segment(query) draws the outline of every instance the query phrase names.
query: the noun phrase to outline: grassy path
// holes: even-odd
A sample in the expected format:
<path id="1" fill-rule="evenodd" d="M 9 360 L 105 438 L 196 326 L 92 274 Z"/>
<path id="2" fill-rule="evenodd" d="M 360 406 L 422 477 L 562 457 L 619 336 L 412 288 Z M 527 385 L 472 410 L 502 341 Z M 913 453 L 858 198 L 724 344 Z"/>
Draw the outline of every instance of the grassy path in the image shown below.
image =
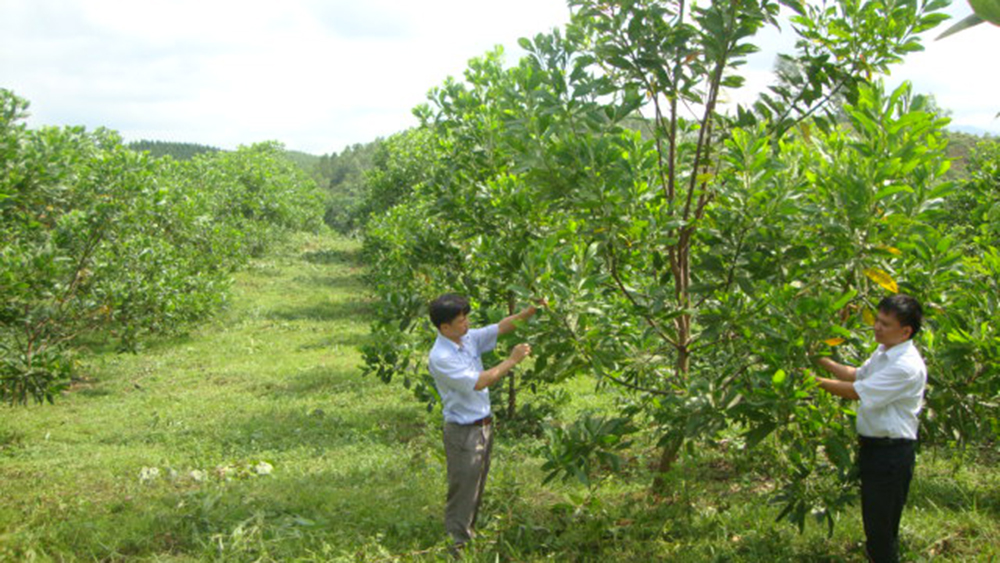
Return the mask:
<path id="1" fill-rule="evenodd" d="M 237 277 L 229 310 L 186 336 L 157 341 L 138 355 L 99 353 L 86 359 L 80 372 L 87 378 L 54 405 L 0 410 L 0 561 L 358 561 L 439 560 L 445 540 L 440 521 L 444 494 L 444 466 L 438 413 L 427 413 L 404 389 L 361 376 L 359 350 L 368 327 L 355 244 L 332 236 L 299 236 Z M 689 453 L 672 475 L 674 495 L 654 500 L 646 494 L 654 448 L 637 444 L 622 472 L 611 475 L 592 496 L 578 483 L 542 485 L 537 437 L 511 437 L 501 423 L 482 522 L 482 537 L 468 559 L 483 561 L 861 561 L 859 510 L 845 512 L 832 536 L 813 524 L 803 534 L 774 519 L 779 509 L 767 503 L 771 489 L 768 445 L 742 455 L 708 450 Z M 922 452 L 903 525 L 907 557 L 924 561 L 987 561 L 1000 556 L 1000 475 L 992 463 L 957 465 L 949 452 Z M 560 420 L 609 403 L 611 397 L 595 397 L 593 385 L 583 378 L 565 387 L 572 399 L 559 414 Z"/>
<path id="2" fill-rule="evenodd" d="M 441 494 L 440 462 L 427 454 L 425 413 L 400 389 L 360 376 L 358 346 L 367 330 L 359 268 L 351 261 L 357 245 L 329 237 L 300 237 L 281 251 L 238 275 L 231 308 L 214 321 L 184 337 L 157 342 L 138 355 L 102 354 L 87 360 L 81 371 L 88 381 L 53 405 L 0 411 L 0 559 L 186 559 L 221 558 L 237 560 L 301 557 L 325 560 L 384 545 L 407 549 L 416 537 L 435 535 Z"/>

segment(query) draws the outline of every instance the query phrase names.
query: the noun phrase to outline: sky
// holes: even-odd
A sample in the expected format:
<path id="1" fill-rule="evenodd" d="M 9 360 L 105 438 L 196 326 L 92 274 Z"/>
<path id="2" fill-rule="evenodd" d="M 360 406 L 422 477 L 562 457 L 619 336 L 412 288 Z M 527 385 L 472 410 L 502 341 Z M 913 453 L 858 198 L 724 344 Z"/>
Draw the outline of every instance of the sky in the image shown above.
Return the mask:
<path id="1" fill-rule="evenodd" d="M 460 77 L 470 59 L 502 44 L 512 64 L 521 53 L 516 39 L 564 25 L 570 16 L 565 0 L 151 0 L 0 0 L 0 85 L 31 101 L 29 125 L 83 125 L 91 129 L 102 126 L 119 131 L 126 141 L 145 139 L 196 143 L 225 148 L 275 139 L 290 149 L 319 154 L 338 152 L 350 144 L 368 142 L 417 124 L 410 110 L 425 101 L 427 92 L 450 76 Z M 925 39 L 926 51 L 913 54 L 886 79 L 891 86 L 910 79 L 916 92 L 934 94 L 940 106 L 952 111 L 953 127 L 1000 133 L 1000 72 L 992 71 L 1000 54 L 1000 29 L 987 23 L 937 42 L 931 39 L 951 23 L 947 21 Z M 759 36 L 762 49 L 745 68 L 749 87 L 728 96 L 731 103 L 747 102 L 769 83 L 776 53 L 790 50 L 794 39 L 788 29 L 782 35 L 772 29 Z M 948 10 L 959 19 L 972 12 L 962 0 Z"/>

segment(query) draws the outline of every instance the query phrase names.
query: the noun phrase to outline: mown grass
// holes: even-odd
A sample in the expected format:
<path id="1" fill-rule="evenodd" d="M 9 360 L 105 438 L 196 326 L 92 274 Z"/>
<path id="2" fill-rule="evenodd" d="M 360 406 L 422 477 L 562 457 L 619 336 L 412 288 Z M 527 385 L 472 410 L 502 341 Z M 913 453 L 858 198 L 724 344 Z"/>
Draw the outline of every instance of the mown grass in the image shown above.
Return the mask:
<path id="1" fill-rule="evenodd" d="M 439 413 L 427 413 L 404 389 L 361 376 L 358 346 L 366 338 L 368 320 L 355 243 L 329 236 L 300 236 L 238 276 L 228 311 L 188 335 L 155 341 L 138 355 L 96 354 L 83 361 L 84 380 L 54 405 L 0 410 L 0 560 L 194 561 L 355 561 L 438 560 L 445 556 L 446 540 L 440 523 L 445 484 Z M 601 487 L 591 492 L 577 483 L 543 484 L 538 438 L 506 434 L 501 424 L 478 538 L 465 559 L 484 561 L 861 561 L 859 511 L 843 514 L 832 537 L 815 524 L 802 533 L 774 519 L 779 510 L 767 502 L 772 484 L 762 452 L 695 451 L 671 475 L 671 495 L 661 499 L 648 496 L 652 450 L 635 449 L 622 473 L 607 476 Z M 945 450 L 922 451 L 903 527 L 904 554 L 912 561 L 1000 560 L 1000 479 L 990 458 L 960 464 Z M 565 384 L 573 401 L 563 407 L 561 416 L 612 404 L 584 378 Z"/>

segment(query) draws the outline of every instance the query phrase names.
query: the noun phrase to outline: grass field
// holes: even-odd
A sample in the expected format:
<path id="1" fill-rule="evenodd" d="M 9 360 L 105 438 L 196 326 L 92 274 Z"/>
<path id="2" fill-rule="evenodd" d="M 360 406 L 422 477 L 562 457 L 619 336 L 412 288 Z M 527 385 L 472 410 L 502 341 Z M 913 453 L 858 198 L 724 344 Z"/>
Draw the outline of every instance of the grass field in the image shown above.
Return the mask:
<path id="1" fill-rule="evenodd" d="M 12 561 L 204 561 L 358 561 L 439 560 L 447 553 L 441 521 L 445 483 L 439 412 L 429 413 L 400 386 L 388 386 L 360 374 L 358 345 L 365 339 L 368 324 L 356 243 L 326 235 L 301 235 L 237 276 L 229 309 L 188 335 L 151 342 L 138 356 L 99 352 L 82 358 L 81 380 L 53 406 L 0 409 L 0 559 Z M 773 522 L 779 510 L 767 503 L 771 482 L 761 455 L 706 451 L 687 456 L 670 477 L 673 493 L 664 499 L 648 496 L 650 451 L 637 447 L 623 473 L 608 476 L 601 488 L 592 492 L 575 483 L 543 485 L 538 438 L 506 435 L 501 424 L 478 539 L 465 558 L 480 561 L 861 561 L 859 509 L 842 516 L 832 537 L 815 524 L 802 534 L 787 524 Z M 919 561 L 1000 561 L 1000 476 L 989 453 L 960 465 L 946 450 L 922 450 L 902 532 L 905 557 Z M 563 408 L 567 413 L 608 404 L 585 378 L 566 384 L 573 400 Z"/>

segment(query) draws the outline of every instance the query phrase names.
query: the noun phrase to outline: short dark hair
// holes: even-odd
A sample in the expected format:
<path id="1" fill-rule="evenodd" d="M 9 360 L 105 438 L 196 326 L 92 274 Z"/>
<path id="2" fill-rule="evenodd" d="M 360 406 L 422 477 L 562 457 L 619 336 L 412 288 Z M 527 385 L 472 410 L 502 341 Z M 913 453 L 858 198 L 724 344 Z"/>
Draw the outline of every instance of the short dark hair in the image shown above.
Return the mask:
<path id="1" fill-rule="evenodd" d="M 471 312 L 471 307 L 468 299 L 463 296 L 456 294 L 450 293 L 442 295 L 436 299 L 430 304 L 429 311 L 432 323 L 439 329 L 443 323 L 449 323 L 462 314 L 467 315 Z"/>
<path id="2" fill-rule="evenodd" d="M 903 326 L 909 326 L 912 330 L 910 337 L 911 339 L 921 330 L 922 318 L 923 314 L 921 305 L 917 299 L 911 296 L 903 294 L 896 294 L 891 296 L 883 298 L 878 305 L 878 310 L 885 313 L 893 315 L 899 322 Z"/>

